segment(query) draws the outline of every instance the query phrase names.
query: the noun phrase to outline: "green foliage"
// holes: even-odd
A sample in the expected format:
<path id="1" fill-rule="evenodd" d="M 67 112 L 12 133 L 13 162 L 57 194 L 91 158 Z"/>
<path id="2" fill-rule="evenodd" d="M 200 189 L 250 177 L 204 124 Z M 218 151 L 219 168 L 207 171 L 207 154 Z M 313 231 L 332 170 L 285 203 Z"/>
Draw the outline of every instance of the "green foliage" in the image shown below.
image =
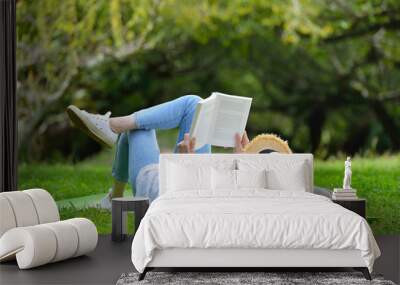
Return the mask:
<path id="1" fill-rule="evenodd" d="M 372 154 L 400 150 L 400 71 L 400 45 L 399 41 L 400 13 L 400 2 L 395 0 L 374 1 L 314 0 L 273 1 L 155 0 L 70 0 L 66 1 L 50 0 L 37 1 L 19 0 L 17 12 L 18 38 L 17 54 L 19 83 L 18 88 L 20 155 L 22 160 L 32 159 L 43 160 L 60 147 L 48 143 L 70 130 L 64 111 L 65 106 L 71 103 L 90 110 L 105 112 L 112 108 L 113 114 L 125 114 L 169 100 L 185 94 L 198 94 L 205 97 L 215 90 L 254 98 L 248 129 L 251 135 L 263 132 L 274 132 L 283 135 L 297 152 L 314 152 L 318 157 L 327 158 L 342 152 L 350 154 Z M 77 159 L 92 154 L 84 149 L 81 154 L 65 148 L 61 155 Z M 74 144 L 73 138 L 67 138 L 65 144 Z"/>
<path id="2" fill-rule="evenodd" d="M 94 112 L 112 111 L 114 115 L 123 115 L 188 94 L 197 94 L 206 98 L 213 90 L 254 98 L 247 129 L 251 137 L 262 132 L 274 132 L 288 140 L 292 149 L 298 152 L 310 152 L 323 159 L 344 154 L 376 155 L 400 150 L 400 2 L 396 0 L 349 1 L 343 0 L 250 0 L 67 0 L 18 0 L 17 5 L 17 33 L 19 161 L 61 161 L 56 165 L 40 163 L 20 165 L 20 188 L 41 187 L 48 189 L 57 200 L 107 192 L 111 183 L 110 166 L 112 153 L 103 153 L 101 162 L 96 158 L 74 165 L 67 165 L 100 152 L 101 148 L 76 130 L 72 130 L 64 111 L 67 105 L 74 104 Z M 354 165 L 354 185 L 362 196 L 368 199 L 368 213 L 380 219 L 371 226 L 379 233 L 400 232 L 399 218 L 399 155 L 377 159 L 357 159 Z M 330 188 L 341 184 L 343 166 L 341 161 L 316 162 L 316 184 Z M 109 214 L 91 208 L 83 210 L 62 209 L 62 217 L 85 216 L 94 220 L 102 233 L 109 231 Z M 176 139 L 176 132 L 158 132 L 161 148 L 172 150 Z"/>

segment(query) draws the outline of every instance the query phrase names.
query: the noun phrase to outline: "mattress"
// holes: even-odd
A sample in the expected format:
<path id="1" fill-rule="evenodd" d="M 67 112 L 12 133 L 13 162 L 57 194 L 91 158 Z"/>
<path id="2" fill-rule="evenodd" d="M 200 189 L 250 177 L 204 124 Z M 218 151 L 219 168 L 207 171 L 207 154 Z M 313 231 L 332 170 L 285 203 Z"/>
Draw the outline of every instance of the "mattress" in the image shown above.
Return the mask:
<path id="1" fill-rule="evenodd" d="M 258 189 L 243 189 L 239 191 L 222 191 L 218 194 L 208 195 L 204 193 L 200 196 L 198 191 L 169 192 L 161 196 L 153 202 L 138 228 L 132 244 L 132 261 L 137 271 L 142 272 L 153 258 L 156 250 L 177 248 L 182 249 L 241 249 L 310 249 L 359 250 L 367 267 L 372 271 L 374 260 L 379 257 L 380 252 L 368 223 L 360 216 L 334 203 L 328 198 L 307 192 Z"/>

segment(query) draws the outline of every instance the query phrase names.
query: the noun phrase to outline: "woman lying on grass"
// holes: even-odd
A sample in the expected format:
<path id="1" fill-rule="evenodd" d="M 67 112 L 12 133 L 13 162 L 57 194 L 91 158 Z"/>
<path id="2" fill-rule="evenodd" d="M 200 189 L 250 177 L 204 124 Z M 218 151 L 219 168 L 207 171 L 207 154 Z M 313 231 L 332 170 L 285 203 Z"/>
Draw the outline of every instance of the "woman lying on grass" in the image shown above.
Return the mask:
<path id="1" fill-rule="evenodd" d="M 135 190 L 134 196 L 148 197 L 152 201 L 158 197 L 159 190 L 158 167 L 160 150 L 157 142 L 156 129 L 170 129 L 179 127 L 179 133 L 174 153 L 211 153 L 211 145 L 205 145 L 194 152 L 195 138 L 190 138 L 188 133 L 191 126 L 197 103 L 203 99 L 194 95 L 188 95 L 147 109 L 141 110 L 127 116 L 110 118 L 110 112 L 104 115 L 91 114 L 72 105 L 67 108 L 67 112 L 74 125 L 105 146 L 112 147 L 116 142 L 117 146 L 115 157 L 112 168 L 112 175 L 114 179 L 114 184 L 107 195 L 100 201 L 100 208 L 111 209 L 111 198 L 122 197 L 125 186 L 128 181 Z M 241 137 L 238 133 L 235 138 L 237 144 L 233 151 L 237 153 L 243 152 L 243 148 L 248 144 L 249 140 L 246 133 Z"/>

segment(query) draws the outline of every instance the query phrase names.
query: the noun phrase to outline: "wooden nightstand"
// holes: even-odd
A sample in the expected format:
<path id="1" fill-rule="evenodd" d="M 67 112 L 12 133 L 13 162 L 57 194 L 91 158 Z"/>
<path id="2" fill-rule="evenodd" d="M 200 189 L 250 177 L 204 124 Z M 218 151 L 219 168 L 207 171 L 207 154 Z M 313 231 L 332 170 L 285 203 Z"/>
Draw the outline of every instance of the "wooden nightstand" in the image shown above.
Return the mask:
<path id="1" fill-rule="evenodd" d="M 340 205 L 345 208 L 354 212 L 358 214 L 364 218 L 366 218 L 366 200 L 364 199 L 360 199 L 356 198 L 358 199 L 348 200 L 336 200 L 332 199 L 333 202 Z"/>

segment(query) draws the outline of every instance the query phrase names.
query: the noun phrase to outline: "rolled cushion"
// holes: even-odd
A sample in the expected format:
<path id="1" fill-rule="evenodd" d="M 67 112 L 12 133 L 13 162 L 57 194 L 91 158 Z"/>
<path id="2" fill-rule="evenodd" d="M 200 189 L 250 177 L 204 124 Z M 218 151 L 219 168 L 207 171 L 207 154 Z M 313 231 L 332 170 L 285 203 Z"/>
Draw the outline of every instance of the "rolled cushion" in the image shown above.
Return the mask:
<path id="1" fill-rule="evenodd" d="M 22 227 L 36 225 L 39 223 L 38 215 L 36 209 L 30 196 L 22 191 L 14 191 L 12 192 L 4 192 L 0 194 L 2 197 L 7 199 L 12 209 L 14 214 L 17 227 Z"/>
<path id="2" fill-rule="evenodd" d="M 41 225 L 34 226 L 15 228 L 8 231 L 0 238 L 0 261 L 11 259 L 15 254 L 16 256 L 17 262 L 20 269 L 26 269 L 42 265 L 51 262 L 56 252 L 57 244 L 54 234 L 50 229 Z"/>
<path id="3" fill-rule="evenodd" d="M 11 229 L 16 227 L 16 221 L 13 210 L 10 203 L 7 198 L 3 197 L 5 196 L 0 195 L 0 237 L 6 232 Z"/>
<path id="4" fill-rule="evenodd" d="M 0 193 L 0 237 L 8 230 L 15 227 L 31 226 L 33 225 L 53 222 L 61 220 L 60 218 L 57 206 L 51 195 L 46 191 L 42 189 L 28 189 L 30 190 L 6 192 Z"/>
<path id="5" fill-rule="evenodd" d="M 39 266 L 47 263 L 54 262 L 85 254 L 96 248 L 98 237 L 96 227 L 90 220 L 83 218 L 75 218 L 69 220 L 26 227 L 15 228 L 8 231 L 0 238 L 0 261 L 6 260 L 15 255 L 20 269 L 26 269 Z"/>
<path id="6" fill-rule="evenodd" d="M 75 255 L 78 248 L 78 244 L 79 240 L 78 233 L 75 229 L 72 229 L 70 224 L 64 221 L 60 222 L 44 224 L 43 226 L 48 228 L 52 231 L 55 236 L 57 245 L 56 250 L 54 257 L 50 262 L 55 262 L 69 258 Z"/>
<path id="7" fill-rule="evenodd" d="M 54 200 L 50 194 L 46 190 L 40 189 L 30 189 L 22 191 L 22 192 L 29 195 L 32 200 L 36 210 L 38 216 L 39 224 L 49 223 L 59 221 L 60 218 L 57 206 Z"/>
<path id="8" fill-rule="evenodd" d="M 97 229 L 93 222 L 87 219 L 83 218 L 75 218 L 67 220 L 62 221 L 69 224 L 74 227 L 78 234 L 78 247 L 74 255 L 74 257 L 82 255 L 87 253 L 95 249 L 98 241 L 98 236 Z"/>

